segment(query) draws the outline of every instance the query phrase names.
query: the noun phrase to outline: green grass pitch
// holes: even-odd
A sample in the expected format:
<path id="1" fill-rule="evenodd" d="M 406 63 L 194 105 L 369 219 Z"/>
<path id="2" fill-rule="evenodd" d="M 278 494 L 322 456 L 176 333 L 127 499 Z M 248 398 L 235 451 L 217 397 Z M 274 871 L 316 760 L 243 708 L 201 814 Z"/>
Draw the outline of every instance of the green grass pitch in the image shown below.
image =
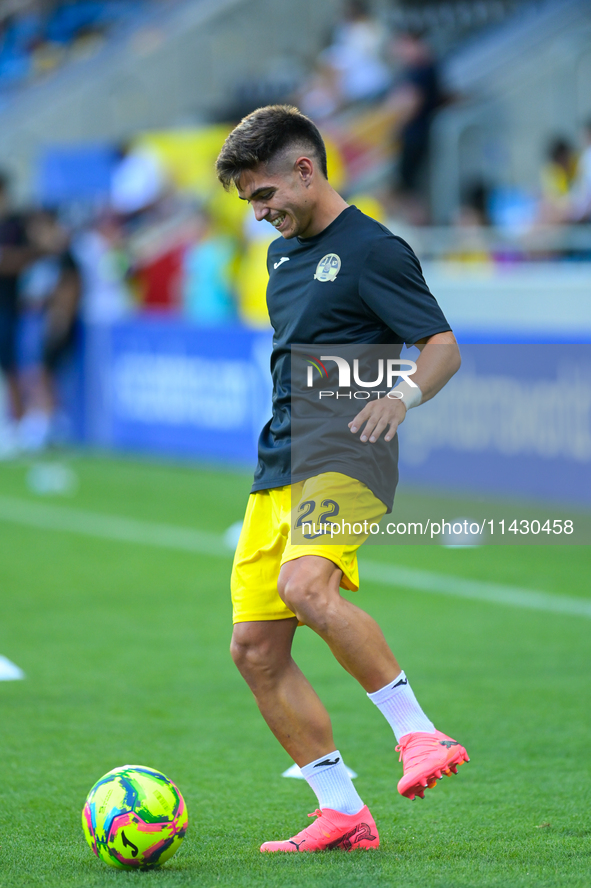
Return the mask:
<path id="1" fill-rule="evenodd" d="M 305 783 L 280 777 L 290 762 L 262 722 L 252 697 L 230 661 L 229 559 L 61 532 L 43 531 L 0 520 L 0 651 L 26 671 L 25 681 L 0 682 L 0 886 L 61 888 L 137 884 L 168 886 L 268 886 L 337 888 L 383 886 L 520 888 L 591 885 L 589 619 L 363 583 L 363 559 L 382 560 L 442 573 L 589 599 L 589 547 L 486 547 L 454 550 L 437 547 L 372 547 L 361 556 L 362 588 L 354 600 L 377 617 L 426 710 L 441 729 L 464 742 L 473 761 L 414 803 L 400 797 L 395 787 L 401 773 L 392 733 L 375 708 L 309 629 L 297 630 L 296 657 L 330 710 L 338 744 L 348 764 L 360 774 L 355 784 L 375 816 L 383 844 L 377 852 L 262 855 L 257 850 L 263 840 L 287 837 L 304 826 L 316 800 Z M 249 485 L 248 474 L 81 456 L 71 462 L 81 481 L 77 493 L 69 498 L 45 497 L 44 502 L 220 533 L 242 516 Z M 79 816 L 87 791 L 105 771 L 130 762 L 164 770 L 181 788 L 189 809 L 189 831 L 178 855 L 158 872 L 144 873 L 113 871 L 93 856 L 82 835 Z M 26 487 L 26 463 L 0 464 L 0 494 L 40 502 Z"/>

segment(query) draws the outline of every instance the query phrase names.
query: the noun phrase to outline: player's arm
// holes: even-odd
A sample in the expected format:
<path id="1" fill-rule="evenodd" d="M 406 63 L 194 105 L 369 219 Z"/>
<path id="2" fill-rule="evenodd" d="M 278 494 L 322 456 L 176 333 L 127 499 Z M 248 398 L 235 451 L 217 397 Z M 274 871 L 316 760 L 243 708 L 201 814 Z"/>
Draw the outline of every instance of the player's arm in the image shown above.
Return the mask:
<path id="1" fill-rule="evenodd" d="M 421 404 L 435 396 L 459 369 L 461 364 L 460 351 L 453 332 L 446 331 L 418 341 L 415 345 L 420 350 L 420 355 L 416 362 L 417 366 L 416 372 L 412 375 L 412 379 L 422 392 Z"/>
<path id="2" fill-rule="evenodd" d="M 452 331 L 446 331 L 426 338 L 415 343 L 421 352 L 416 362 L 417 369 L 412 376 L 414 387 L 405 381 L 394 389 L 401 397 L 386 397 L 367 402 L 365 406 L 349 424 L 350 431 L 355 434 L 361 430 L 361 441 L 373 443 L 379 439 L 382 433 L 386 430 L 385 440 L 390 441 L 394 436 L 398 427 L 404 420 L 408 409 L 434 397 L 459 369 L 461 362 L 459 349 Z"/>

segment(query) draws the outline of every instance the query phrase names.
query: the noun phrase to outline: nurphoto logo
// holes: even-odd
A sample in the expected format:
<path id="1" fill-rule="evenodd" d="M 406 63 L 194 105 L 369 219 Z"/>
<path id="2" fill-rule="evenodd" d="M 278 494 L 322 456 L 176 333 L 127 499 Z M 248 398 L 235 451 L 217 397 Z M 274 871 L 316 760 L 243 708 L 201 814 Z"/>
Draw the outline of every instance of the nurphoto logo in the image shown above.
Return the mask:
<path id="1" fill-rule="evenodd" d="M 353 393 L 354 398 L 367 401 L 374 393 L 378 398 L 383 394 L 394 399 L 399 399 L 403 397 L 403 393 L 399 391 L 391 391 L 397 378 L 401 378 L 412 387 L 418 388 L 410 377 L 415 373 L 417 366 L 415 362 L 409 359 L 378 359 L 375 378 L 363 381 L 360 377 L 359 359 L 354 359 L 352 369 L 350 362 L 341 356 L 333 355 L 323 355 L 318 358 L 308 354 L 307 380 L 306 388 L 314 388 L 314 371 L 317 371 L 321 381 L 329 379 L 329 373 L 324 362 L 330 361 L 336 363 L 338 370 L 338 389 L 351 389 L 351 377 L 355 385 L 362 389 Z M 333 390 L 322 390 L 318 392 L 319 399 L 330 397 L 351 397 L 351 392 L 345 393 Z M 378 385 L 384 384 L 388 387 L 383 390 L 377 390 Z M 373 392 L 367 391 L 374 388 Z"/>

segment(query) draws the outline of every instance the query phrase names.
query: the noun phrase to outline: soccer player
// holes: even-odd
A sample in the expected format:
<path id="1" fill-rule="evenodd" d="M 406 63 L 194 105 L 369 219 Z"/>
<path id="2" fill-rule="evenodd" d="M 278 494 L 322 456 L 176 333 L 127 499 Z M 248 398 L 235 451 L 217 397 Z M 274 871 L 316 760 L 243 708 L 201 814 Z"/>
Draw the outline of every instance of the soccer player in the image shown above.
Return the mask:
<path id="1" fill-rule="evenodd" d="M 348 500 L 367 519 L 378 521 L 392 506 L 397 473 L 365 474 L 365 467 L 380 446 L 395 452 L 396 430 L 410 408 L 434 396 L 460 367 L 459 350 L 447 321 L 425 283 L 417 258 L 407 244 L 343 199 L 328 182 L 325 147 L 315 124 L 291 106 L 268 106 L 251 113 L 228 135 L 217 160 L 217 176 L 227 190 L 235 184 L 239 197 L 251 203 L 257 220 L 270 223 L 282 236 L 269 245 L 267 299 L 274 337 L 271 365 L 273 380 L 273 416 L 260 435 L 258 464 L 233 567 L 231 580 L 234 622 L 231 650 L 233 659 L 248 684 L 271 731 L 299 767 L 318 799 L 317 820 L 288 840 L 264 842 L 260 851 L 308 851 L 378 847 L 379 839 L 374 820 L 353 785 L 334 740 L 329 714 L 290 654 L 298 622 L 311 628 L 327 643 L 336 659 L 361 685 L 392 726 L 405 771 L 397 790 L 412 800 L 469 758 L 460 743 L 437 730 L 420 705 L 376 621 L 340 594 L 339 587 L 356 592 L 359 582 L 356 553 L 360 541 L 323 545 L 321 540 L 302 545 L 293 541 L 292 486 L 302 488 L 295 501 L 310 503 L 328 492 L 333 502 Z M 403 380 L 394 398 L 371 399 L 349 424 L 352 442 L 366 454 L 344 473 L 340 464 L 291 476 L 290 347 L 296 344 L 405 344 L 419 346 L 414 388 Z"/>

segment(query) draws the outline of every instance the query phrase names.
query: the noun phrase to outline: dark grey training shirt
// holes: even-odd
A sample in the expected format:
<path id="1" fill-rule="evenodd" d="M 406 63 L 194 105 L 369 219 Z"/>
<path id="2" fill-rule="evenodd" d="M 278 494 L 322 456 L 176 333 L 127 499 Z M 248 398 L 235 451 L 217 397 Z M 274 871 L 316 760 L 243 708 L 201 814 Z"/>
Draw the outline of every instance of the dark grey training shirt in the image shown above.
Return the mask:
<path id="1" fill-rule="evenodd" d="M 353 459 L 352 466 L 347 472 L 342 459 L 321 469 L 317 466 L 291 476 L 291 345 L 315 344 L 317 355 L 330 353 L 325 350 L 331 344 L 412 344 L 421 339 L 451 328 L 426 284 L 417 258 L 410 247 L 381 224 L 350 205 L 320 234 L 310 238 L 276 239 L 270 244 L 267 262 L 269 275 L 267 302 L 274 335 L 271 368 L 273 383 L 273 416 L 263 429 L 259 438 L 258 459 L 252 491 L 279 487 L 323 471 L 340 471 L 364 482 L 391 510 L 397 474 L 363 470 L 366 459 Z M 351 436 L 351 446 L 360 450 L 359 436 Z M 397 442 L 389 442 L 390 453 L 397 452 Z"/>

